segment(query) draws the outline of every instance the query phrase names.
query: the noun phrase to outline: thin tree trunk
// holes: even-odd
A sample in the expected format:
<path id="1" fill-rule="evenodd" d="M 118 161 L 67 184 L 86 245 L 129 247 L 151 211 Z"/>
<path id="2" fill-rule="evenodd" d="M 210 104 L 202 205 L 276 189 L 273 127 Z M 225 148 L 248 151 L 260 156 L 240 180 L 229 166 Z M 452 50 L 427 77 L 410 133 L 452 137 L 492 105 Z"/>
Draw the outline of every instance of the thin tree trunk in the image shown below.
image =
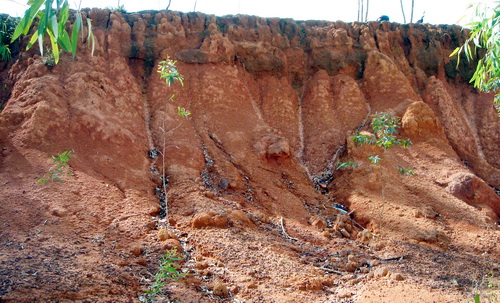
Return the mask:
<path id="1" fill-rule="evenodd" d="M 358 22 L 362 20 L 360 20 L 360 16 L 361 2 L 359 2 L 363 0 L 358 0 L 358 11 L 357 20 Z"/>
<path id="2" fill-rule="evenodd" d="M 401 8 L 403 16 L 404 23 L 406 23 L 406 19 L 404 11 L 403 2 L 403 0 L 400 0 Z"/>
<path id="3" fill-rule="evenodd" d="M 365 22 L 369 21 L 368 20 L 368 14 L 369 4 L 369 0 L 366 0 L 366 5 L 365 18 Z"/>
<path id="4" fill-rule="evenodd" d="M 166 8 L 167 12 L 168 11 L 171 4 L 171 0 L 169 0 L 168 4 Z"/>
<path id="5" fill-rule="evenodd" d="M 361 0 L 361 22 L 364 22 L 365 10 L 365 0 Z"/>
<path id="6" fill-rule="evenodd" d="M 195 0 L 194 9 L 193 11 L 196 12 L 196 10 L 197 0 Z"/>
<path id="7" fill-rule="evenodd" d="M 410 23 L 413 23 L 414 7 L 414 0 L 412 0 L 411 15 L 410 19 Z"/>

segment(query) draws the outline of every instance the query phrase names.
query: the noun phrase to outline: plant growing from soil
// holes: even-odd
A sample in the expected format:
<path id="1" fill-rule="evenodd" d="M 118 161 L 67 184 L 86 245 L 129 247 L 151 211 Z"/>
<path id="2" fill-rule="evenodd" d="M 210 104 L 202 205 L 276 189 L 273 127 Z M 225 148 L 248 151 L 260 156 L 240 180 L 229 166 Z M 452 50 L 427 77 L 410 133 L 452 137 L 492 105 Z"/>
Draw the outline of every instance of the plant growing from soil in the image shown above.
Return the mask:
<path id="1" fill-rule="evenodd" d="M 156 297 L 165 295 L 162 292 L 163 287 L 165 286 L 168 280 L 172 280 L 177 281 L 181 278 L 185 277 L 185 273 L 180 273 L 178 269 L 178 261 L 183 260 L 177 256 L 177 251 L 174 249 L 166 252 L 162 259 L 157 272 L 154 277 L 154 281 L 152 285 L 146 290 L 144 295 L 139 295 L 139 300 L 142 302 L 156 302 Z"/>
<path id="2" fill-rule="evenodd" d="M 60 178 L 64 175 L 72 176 L 73 173 L 69 166 L 68 162 L 70 161 L 71 157 L 72 151 L 65 151 L 55 156 L 51 157 L 55 165 L 49 168 L 49 172 L 37 181 L 39 183 L 47 183 L 49 179 L 52 183 L 55 179 L 56 180 L 62 183 L 65 182 Z"/>
<path id="3" fill-rule="evenodd" d="M 69 5 L 67 0 L 31 0 L 27 3 L 31 6 L 26 11 L 24 16 L 16 27 L 12 36 L 11 43 L 17 39 L 22 35 L 27 35 L 35 19 L 38 19 L 37 25 L 37 29 L 32 35 L 26 48 L 28 51 L 38 40 L 39 49 L 43 58 L 44 54 L 44 39 L 46 35 L 49 36 L 50 46 L 46 47 L 53 55 L 55 64 L 59 63 L 60 52 L 60 48 L 64 51 L 71 52 L 73 59 L 75 58 L 78 41 L 78 36 L 84 37 L 82 12 L 78 9 L 75 15 L 75 20 L 71 32 L 71 37 L 66 30 L 66 26 L 69 16 Z M 94 50 L 94 36 L 92 31 L 91 20 L 87 18 L 87 23 L 88 33 L 87 40 L 91 40 L 92 50 L 92 55 Z M 53 7 L 55 1 L 56 8 Z"/>
<path id="4" fill-rule="evenodd" d="M 378 146 L 382 148 L 382 152 L 384 152 L 389 148 L 395 146 L 401 146 L 405 148 L 411 145 L 411 141 L 408 139 L 402 139 L 397 137 L 401 122 L 399 118 L 392 113 L 377 113 L 371 116 L 372 118 L 370 125 L 373 131 L 373 134 L 355 133 L 352 138 L 353 141 L 360 146 L 365 144 Z M 337 163 L 337 169 L 352 167 L 353 168 L 361 165 L 361 163 L 356 163 L 351 161 Z M 368 158 L 371 164 L 377 165 L 384 159 L 377 154 L 371 154 Z M 398 169 L 402 175 L 415 175 L 414 168 L 405 169 L 400 167 Z M 382 230 L 382 219 L 385 208 L 385 204 L 383 204 L 379 220 L 379 229 Z M 382 193 L 382 199 L 385 200 L 385 189 L 384 182 L 382 182 L 381 195 Z M 382 175 L 382 169 L 378 172 Z M 383 180 L 383 176 L 381 175 L 381 180 Z"/>
<path id="5" fill-rule="evenodd" d="M 159 62 L 157 71 L 160 75 L 160 79 L 164 79 L 166 84 L 168 88 L 176 82 L 179 82 L 183 87 L 184 83 L 184 79 L 178 70 L 176 65 L 177 61 L 171 59 L 167 56 L 165 60 Z M 164 201 L 165 217 L 168 218 L 168 205 L 167 184 L 167 180 L 165 166 L 166 144 L 166 135 L 168 132 L 165 127 L 166 116 L 162 122 L 163 142 L 162 151 L 160 152 L 162 156 L 162 175 L 161 180 L 163 189 L 164 197 Z M 184 118 L 188 118 L 191 113 L 182 107 L 178 107 L 178 115 Z M 175 94 L 171 94 L 167 101 L 174 101 Z M 164 110 L 165 116 L 167 112 L 167 102 L 165 102 L 165 106 Z M 169 130 L 169 132 L 179 127 L 182 123 L 173 129 Z"/>
<path id="6" fill-rule="evenodd" d="M 500 13 L 500 3 L 498 2 L 493 6 L 481 2 L 476 4 L 473 21 L 465 25 L 470 28 L 470 35 L 463 45 L 455 49 L 450 55 L 450 57 L 464 53 L 468 61 L 473 60 L 477 58 L 477 49 L 484 49 L 484 55 L 478 62 L 475 72 L 470 81 L 475 87 L 487 92 L 495 92 L 494 104 L 500 117 L 500 42 Z M 460 61 L 460 55 L 457 58 L 457 68 Z M 473 7 L 472 3 L 469 8 Z"/>
<path id="7" fill-rule="evenodd" d="M 353 169 L 358 167 L 362 164 L 361 163 L 357 163 L 353 161 L 348 161 L 344 162 L 337 162 L 336 167 L 337 170 Z"/>
<path id="8" fill-rule="evenodd" d="M 118 0 L 117 5 L 116 7 L 110 6 L 106 7 L 106 9 L 108 9 L 112 11 L 117 11 L 124 14 L 124 13 L 128 13 L 127 12 L 125 8 L 124 4 L 120 4 L 120 2 L 122 1 Z"/>

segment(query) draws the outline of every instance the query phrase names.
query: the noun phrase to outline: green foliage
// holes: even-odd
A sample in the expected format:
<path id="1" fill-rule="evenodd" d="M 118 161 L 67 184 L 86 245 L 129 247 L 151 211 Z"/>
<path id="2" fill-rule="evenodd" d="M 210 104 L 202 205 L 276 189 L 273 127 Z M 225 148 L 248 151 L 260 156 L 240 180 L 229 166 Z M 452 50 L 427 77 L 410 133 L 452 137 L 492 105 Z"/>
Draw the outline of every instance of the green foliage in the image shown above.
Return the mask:
<path id="1" fill-rule="evenodd" d="M 56 156 L 51 157 L 55 165 L 49 168 L 49 172 L 37 181 L 39 183 L 47 183 L 49 179 L 51 181 L 57 180 L 63 183 L 64 182 L 61 178 L 62 175 L 66 175 L 70 176 L 73 175 L 68 163 L 71 159 L 72 151 L 65 151 Z"/>
<path id="2" fill-rule="evenodd" d="M 376 138 L 375 136 L 370 134 L 370 135 L 358 133 L 356 133 L 352 138 L 354 142 L 361 146 L 365 144 L 375 144 L 376 142 Z"/>
<path id="3" fill-rule="evenodd" d="M 121 13 L 127 13 L 127 12 L 124 5 L 122 4 L 120 4 L 120 0 L 118 0 L 117 6 L 115 7 L 105 7 L 108 9 L 112 11 L 117 11 Z"/>
<path id="4" fill-rule="evenodd" d="M 359 167 L 361 164 L 362 163 L 357 163 L 353 161 L 348 161 L 344 162 L 337 162 L 336 167 L 337 170 L 352 169 Z"/>
<path id="5" fill-rule="evenodd" d="M 84 35 L 82 21 L 82 14 L 79 10 L 75 14 L 75 19 L 71 33 L 71 37 L 65 27 L 69 17 L 69 5 L 67 0 L 29 0 L 30 7 L 26 10 L 25 14 L 16 28 L 12 37 L 11 42 L 23 35 L 27 35 L 35 19 L 38 19 L 37 28 L 32 35 L 27 47 L 29 50 L 37 40 L 41 55 L 44 56 L 44 40 L 46 35 L 49 35 L 50 45 L 48 49 L 53 53 L 55 64 L 59 63 L 60 51 L 60 47 L 63 51 L 70 52 L 75 59 L 79 33 L 83 39 Z M 92 55 L 94 50 L 94 37 L 91 25 L 91 20 L 87 19 L 88 34 L 87 39 L 91 41 L 92 47 Z M 55 1 L 56 8 L 53 7 Z"/>
<path id="6" fill-rule="evenodd" d="M 417 174 L 414 172 L 415 168 L 409 167 L 411 168 L 406 168 L 406 169 L 402 167 L 398 167 L 398 171 L 399 171 L 401 175 L 409 175 L 413 176 Z"/>
<path id="7" fill-rule="evenodd" d="M 371 154 L 369 158 L 368 156 L 368 161 L 369 159 L 371 163 L 374 164 L 378 164 L 382 159 L 377 155 Z"/>
<path id="8" fill-rule="evenodd" d="M 167 284 L 167 280 L 172 280 L 177 281 L 181 278 L 185 277 L 185 273 L 180 273 L 178 269 L 178 261 L 183 260 L 177 256 L 176 250 L 170 250 L 165 253 L 159 266 L 158 272 L 156 274 L 154 278 L 155 279 L 153 283 L 148 290 L 145 290 L 145 294 L 139 297 L 140 302 L 155 302 L 157 296 L 165 295 L 162 292 L 163 287 Z"/>
<path id="9" fill-rule="evenodd" d="M 184 118 L 188 118 L 189 115 L 191 115 L 191 112 L 187 111 L 185 108 L 179 107 L 178 108 L 178 115 Z"/>
<path id="10" fill-rule="evenodd" d="M 19 22 L 19 18 L 14 18 L 7 15 L 2 14 L 0 17 L 0 60 L 5 62 L 11 60 L 11 50 L 10 48 L 12 36 L 15 30 L 15 28 Z"/>
<path id="11" fill-rule="evenodd" d="M 400 127 L 400 119 L 392 113 L 377 113 L 372 116 L 371 127 L 375 135 L 369 134 L 356 133 L 352 138 L 354 142 L 361 146 L 365 144 L 374 144 L 381 147 L 385 150 L 393 146 L 400 145 L 405 148 L 411 145 L 411 141 L 408 139 L 397 139 L 398 130 Z M 381 160 L 379 156 L 373 155 L 369 158 L 371 162 L 376 164 Z"/>
<path id="12" fill-rule="evenodd" d="M 411 141 L 408 139 L 397 138 L 399 128 L 401 123 L 399 117 L 395 116 L 394 113 L 377 113 L 371 116 L 372 120 L 370 124 L 374 134 L 368 134 L 358 133 L 354 134 L 352 138 L 354 142 L 360 146 L 366 144 L 380 146 L 384 151 L 393 146 L 401 146 L 405 148 L 411 145 Z M 337 169 L 354 168 L 362 164 L 360 163 L 356 164 L 352 161 L 342 162 L 337 163 Z M 379 155 L 371 154 L 368 158 L 372 164 L 378 164 L 382 159 Z M 398 168 L 403 175 L 415 175 L 413 168 L 408 169 Z"/>
<path id="13" fill-rule="evenodd" d="M 183 77 L 178 71 L 176 65 L 177 61 L 173 60 L 172 60 L 168 57 L 164 60 L 159 62 L 158 69 L 157 73 L 160 73 L 160 78 L 165 80 L 168 87 L 176 81 L 179 81 L 182 86 L 184 85 L 183 82 L 184 78 Z"/>
<path id="14" fill-rule="evenodd" d="M 164 79 L 167 86 L 169 87 L 177 81 L 183 86 L 184 84 L 183 82 L 184 78 L 179 72 L 176 65 L 178 61 L 170 59 L 168 56 L 167 59 L 159 62 L 158 69 L 157 71 L 160 75 L 160 79 Z M 189 118 L 187 117 L 192 114 L 184 108 L 178 106 L 178 115 L 184 118 Z M 175 93 L 169 97 L 169 101 L 174 101 Z"/>
<path id="15" fill-rule="evenodd" d="M 464 53 L 468 61 L 476 59 L 475 49 L 483 49 L 485 52 L 484 56 L 479 60 L 474 74 L 470 81 L 475 87 L 487 92 L 497 92 L 494 100 L 497 111 L 500 117 L 500 23 L 500 2 L 496 1 L 495 7 L 490 6 L 485 3 L 478 3 L 475 7 L 474 17 L 472 22 L 465 25 L 470 28 L 470 35 L 463 45 L 455 49 L 450 55 L 450 57 L 459 54 Z M 458 55 L 457 68 L 461 58 Z M 473 5 L 469 5 L 469 9 L 473 7 Z"/>

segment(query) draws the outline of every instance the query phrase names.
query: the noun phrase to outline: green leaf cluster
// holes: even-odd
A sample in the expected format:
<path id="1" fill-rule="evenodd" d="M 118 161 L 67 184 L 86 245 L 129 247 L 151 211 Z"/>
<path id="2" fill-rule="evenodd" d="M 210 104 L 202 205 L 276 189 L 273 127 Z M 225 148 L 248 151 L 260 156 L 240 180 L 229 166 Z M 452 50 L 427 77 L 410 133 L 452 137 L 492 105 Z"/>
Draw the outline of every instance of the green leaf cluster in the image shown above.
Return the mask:
<path id="1" fill-rule="evenodd" d="M 371 154 L 368 158 L 372 164 L 377 164 L 383 159 L 380 156 L 373 154 Z"/>
<path id="2" fill-rule="evenodd" d="M 15 28 L 19 22 L 19 18 L 14 18 L 7 15 L 1 14 L 0 17 L 0 60 L 5 62 L 11 60 L 11 50 L 10 48 L 12 36 L 14 32 Z"/>
<path id="3" fill-rule="evenodd" d="M 157 72 L 160 73 L 160 78 L 165 80 L 168 87 L 170 87 L 175 81 L 179 81 L 182 86 L 184 85 L 183 82 L 184 78 L 183 77 L 178 71 L 176 65 L 177 61 L 173 60 L 168 57 L 164 60 L 159 62 L 158 68 Z"/>
<path id="4" fill-rule="evenodd" d="M 416 175 L 415 170 L 414 172 L 415 168 L 412 167 L 408 168 L 398 167 L 398 171 L 399 171 L 401 175 L 409 175 L 413 176 Z"/>
<path id="5" fill-rule="evenodd" d="M 178 61 L 170 59 L 167 55 L 167 59 L 159 62 L 157 71 L 160 75 L 160 79 L 164 79 L 168 88 L 177 81 L 183 86 L 184 84 L 183 82 L 184 78 L 179 72 L 176 65 Z M 183 107 L 178 107 L 178 115 L 184 118 L 189 118 L 187 117 L 192 114 Z M 175 93 L 169 97 L 169 101 L 174 101 Z"/>
<path id="6" fill-rule="evenodd" d="M 162 258 L 158 271 L 153 279 L 155 279 L 153 283 L 149 289 L 145 290 L 145 295 L 140 297 L 141 302 L 155 302 L 155 297 L 163 295 L 162 290 L 168 281 L 165 280 L 172 280 L 177 281 L 181 278 L 185 277 L 185 273 L 180 273 L 178 269 L 178 261 L 182 260 L 182 258 L 177 257 L 177 250 L 168 250 Z"/>
<path id="7" fill-rule="evenodd" d="M 24 16 L 16 28 L 12 37 L 11 42 L 23 35 L 27 35 L 34 21 L 38 19 L 37 29 L 32 35 L 26 49 L 30 49 L 37 41 L 42 56 L 44 56 L 44 40 L 46 35 L 49 36 L 50 44 L 49 48 L 53 55 L 56 65 L 59 61 L 61 49 L 66 52 L 70 52 L 75 59 L 79 33 L 84 38 L 84 30 L 81 11 L 78 11 L 75 15 L 75 19 L 70 35 L 66 29 L 66 24 L 69 17 L 69 5 L 67 0 L 31 0 L 27 3 L 31 6 L 26 11 Z M 94 45 L 95 39 L 92 31 L 91 20 L 87 19 L 88 34 L 87 39 L 92 42 L 92 55 L 94 50 Z"/>
<path id="8" fill-rule="evenodd" d="M 364 144 L 374 144 L 381 147 L 385 150 L 391 147 L 396 145 L 400 145 L 406 148 L 411 145 L 411 141 L 408 139 L 398 139 L 396 135 L 398 134 L 398 130 L 400 127 L 400 119 L 392 113 L 377 113 L 372 116 L 371 127 L 375 134 L 368 134 L 356 133 L 353 137 L 354 142 L 361 146 Z"/>
<path id="9" fill-rule="evenodd" d="M 500 1 L 496 1 L 495 7 L 490 6 L 485 3 L 478 3 L 475 7 L 474 20 L 466 25 L 470 30 L 470 35 L 463 45 L 455 49 L 449 56 L 464 54 L 468 61 L 476 59 L 476 49 L 483 49 L 485 52 L 483 57 L 479 60 L 474 74 L 470 81 L 475 87 L 487 92 L 496 92 L 494 101 L 497 111 L 500 117 Z M 460 57 L 458 55 L 457 64 L 457 68 L 460 61 Z M 475 6 L 470 5 L 469 9 Z"/>
<path id="10" fill-rule="evenodd" d="M 355 133 L 352 138 L 355 143 L 361 146 L 365 144 L 376 145 L 386 150 L 393 146 L 401 146 L 405 148 L 411 145 L 411 141 L 408 139 L 397 138 L 399 128 L 401 123 L 400 118 L 393 113 L 377 113 L 371 116 L 372 120 L 370 124 L 374 134 Z M 368 158 L 372 164 L 378 164 L 382 159 L 379 155 L 371 154 Z"/>
<path id="11" fill-rule="evenodd" d="M 72 151 L 65 151 L 55 156 L 51 157 L 55 165 L 49 168 L 49 172 L 37 181 L 39 183 L 47 183 L 49 179 L 51 181 L 57 180 L 62 183 L 65 182 L 61 178 L 62 175 L 66 175 L 70 176 L 73 175 L 68 163 L 71 159 Z"/>

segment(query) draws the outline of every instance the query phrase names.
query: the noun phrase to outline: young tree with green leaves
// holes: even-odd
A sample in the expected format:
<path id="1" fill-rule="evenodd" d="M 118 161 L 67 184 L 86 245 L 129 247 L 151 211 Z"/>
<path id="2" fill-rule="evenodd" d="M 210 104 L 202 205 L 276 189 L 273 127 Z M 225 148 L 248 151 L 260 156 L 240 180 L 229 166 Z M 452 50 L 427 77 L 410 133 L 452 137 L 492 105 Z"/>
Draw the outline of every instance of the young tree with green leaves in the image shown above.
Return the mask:
<path id="1" fill-rule="evenodd" d="M 184 83 L 184 79 L 178 70 L 176 65 L 177 61 L 170 59 L 168 56 L 166 59 L 159 62 L 157 71 L 160 75 L 160 79 L 163 79 L 168 88 L 176 82 L 179 82 L 183 87 Z M 168 207 L 167 182 L 167 178 L 165 169 L 166 149 L 166 136 L 169 131 L 166 130 L 165 124 L 166 116 L 162 122 L 163 142 L 162 151 L 160 152 L 162 156 L 162 184 L 164 195 L 164 199 L 165 217 L 168 217 Z M 182 117 L 187 119 L 191 113 L 184 108 L 178 106 L 178 115 Z M 171 94 L 167 101 L 174 101 L 175 94 Z M 167 102 L 165 102 L 165 106 L 164 110 L 165 116 L 167 112 Z M 182 123 L 176 127 L 177 129 Z"/>
<path id="2" fill-rule="evenodd" d="M 455 49 L 450 55 L 450 57 L 457 55 L 457 68 L 459 63 L 461 53 L 465 54 L 466 58 L 470 61 L 478 58 L 477 50 L 481 48 L 484 52 L 484 56 L 479 59 L 475 72 L 470 81 L 477 88 L 486 92 L 495 92 L 494 104 L 500 117 L 500 1 L 495 1 L 494 7 L 485 3 L 478 3 L 475 7 L 473 21 L 465 25 L 470 28 L 470 35 L 463 45 Z M 473 5 L 469 5 L 469 9 L 473 8 Z"/>
<path id="3" fill-rule="evenodd" d="M 48 50 L 52 53 L 56 65 L 59 61 L 60 55 L 60 47 L 63 51 L 70 52 L 75 59 L 79 33 L 84 38 L 84 31 L 82 14 L 79 9 L 75 14 L 75 20 L 71 32 L 71 37 L 66 28 L 66 24 L 69 18 L 69 5 L 67 0 L 29 0 L 28 3 L 30 5 L 14 32 L 11 41 L 14 41 L 22 35 L 28 35 L 35 20 L 37 20 L 36 30 L 32 35 L 29 41 L 26 49 L 30 49 L 37 41 L 42 56 L 44 56 L 44 42 L 45 36 L 49 36 L 50 44 Z M 92 55 L 94 50 L 94 36 L 92 32 L 91 20 L 87 19 L 88 34 L 87 39 L 91 41 L 92 49 Z"/>
<path id="4" fill-rule="evenodd" d="M 405 148 L 411 145 L 410 139 L 398 138 L 398 130 L 401 124 L 400 119 L 392 113 L 377 113 L 371 116 L 373 117 L 370 125 L 373 131 L 373 134 L 367 134 L 358 132 L 353 135 L 352 139 L 358 146 L 369 145 L 375 145 L 381 147 L 383 153 L 389 148 L 395 146 L 401 146 Z M 353 161 L 343 162 L 345 163 L 340 162 L 336 164 L 337 169 L 343 169 L 356 168 L 362 164 Z M 368 158 L 371 164 L 377 165 L 384 159 L 377 154 L 371 154 Z M 404 168 L 398 167 L 398 171 L 403 175 L 415 175 L 413 168 Z M 382 219 L 385 209 L 385 204 L 383 204 L 380 215 L 379 222 L 380 233 L 382 229 Z M 381 174 L 382 185 L 381 190 L 382 199 L 385 200 L 385 188 L 383 179 Z M 382 170 L 378 171 L 382 174 Z"/>

